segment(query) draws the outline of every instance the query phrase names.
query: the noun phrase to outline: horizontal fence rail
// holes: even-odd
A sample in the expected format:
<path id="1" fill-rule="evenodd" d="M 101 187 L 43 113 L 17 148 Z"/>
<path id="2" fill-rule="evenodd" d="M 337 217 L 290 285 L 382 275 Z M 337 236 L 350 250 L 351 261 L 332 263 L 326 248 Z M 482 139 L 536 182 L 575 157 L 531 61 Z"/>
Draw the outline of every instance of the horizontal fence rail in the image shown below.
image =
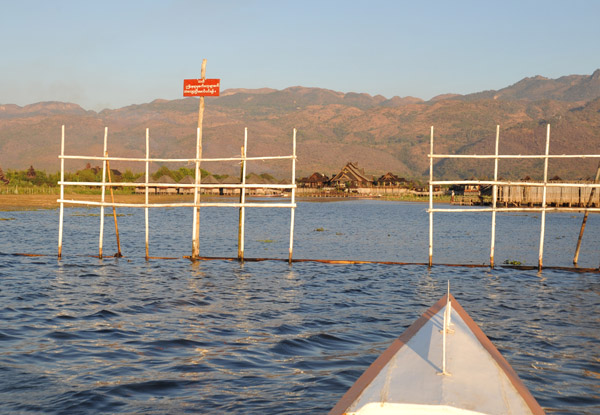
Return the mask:
<path id="1" fill-rule="evenodd" d="M 240 209 L 240 220 L 238 234 L 238 259 L 244 260 L 244 238 L 245 208 L 287 208 L 291 210 L 289 260 L 291 264 L 293 249 L 294 214 L 297 206 L 295 199 L 296 135 L 296 129 L 293 129 L 292 148 L 292 155 L 250 157 L 246 156 L 248 133 L 246 128 L 244 134 L 244 143 L 240 157 L 212 158 L 199 158 L 201 145 L 201 129 L 197 129 L 197 156 L 193 158 L 151 158 L 149 148 L 149 129 L 146 129 L 146 157 L 119 157 L 109 156 L 107 150 L 108 128 L 104 131 L 104 156 L 78 155 L 65 155 L 65 128 L 63 124 L 61 135 L 61 154 L 57 157 L 61 160 L 60 193 L 60 216 L 58 246 L 58 257 L 61 258 L 62 252 L 64 209 L 65 204 L 92 206 L 101 207 L 100 222 L 99 255 L 102 259 L 103 232 L 104 228 L 104 207 L 112 207 L 114 212 L 116 207 L 145 208 L 146 250 L 146 259 L 150 258 L 149 253 L 149 208 L 184 207 L 194 209 L 193 234 L 193 251 L 191 259 L 199 259 L 199 255 L 194 254 L 198 239 L 199 225 L 197 211 L 200 207 L 231 207 Z M 292 160 L 291 184 L 268 184 L 246 183 L 245 173 L 247 161 Z M 196 175 L 194 183 L 158 183 L 150 181 L 149 166 L 150 162 L 196 163 Z M 242 165 L 240 183 L 201 183 L 200 162 L 222 162 L 224 161 L 238 162 Z M 102 161 L 102 182 L 93 182 L 65 181 L 65 160 L 95 160 Z M 109 165 L 110 161 L 145 162 L 145 182 L 111 182 Z M 168 188 L 194 189 L 194 202 L 149 203 L 149 188 L 163 189 Z M 292 191 L 288 203 L 272 202 L 245 202 L 246 189 L 279 189 Z M 106 189 L 112 190 L 119 187 L 132 187 L 144 189 L 145 199 L 144 203 L 116 203 L 113 198 L 110 203 L 105 200 Z M 199 193 L 200 189 L 240 189 L 240 202 L 201 202 Z M 101 201 L 65 199 L 64 192 L 66 186 L 101 187 Z M 118 230 L 115 213 L 115 225 L 118 239 Z M 108 173 L 108 183 L 106 178 Z"/>
<path id="2" fill-rule="evenodd" d="M 429 157 L 433 158 L 458 159 L 462 158 L 463 159 L 549 159 L 572 158 L 600 158 L 600 154 L 590 155 L 568 155 L 564 154 L 560 155 L 500 155 L 476 155 L 442 154 L 430 154 Z"/>
<path id="3" fill-rule="evenodd" d="M 131 158 L 123 157 L 81 156 L 59 155 L 58 159 L 76 159 L 87 160 L 110 161 L 124 161 L 147 162 L 165 162 L 184 163 L 209 162 L 236 161 L 245 161 L 268 160 L 282 160 L 295 158 L 295 156 L 271 156 L 249 157 L 212 158 L 207 158 L 175 159 L 151 158 Z"/>
<path id="4" fill-rule="evenodd" d="M 496 212 L 541 212 L 541 223 L 538 262 L 538 269 L 541 270 L 543 265 L 543 251 L 545 231 L 545 212 L 585 212 L 574 261 L 576 266 L 579 249 L 588 212 L 600 212 L 600 207 L 590 207 L 596 189 L 600 187 L 599 179 L 600 171 L 600 164 L 594 183 L 583 183 L 573 182 L 569 183 L 548 181 L 548 159 L 600 159 L 600 154 L 562 155 L 549 155 L 550 135 L 550 123 L 546 130 L 546 140 L 545 155 L 502 155 L 498 154 L 499 142 L 499 126 L 496 126 L 495 155 L 434 154 L 434 126 L 431 127 L 430 136 L 430 151 L 428 155 L 430 162 L 429 193 L 429 266 L 433 265 L 433 213 L 492 212 L 490 259 L 490 266 L 494 267 L 495 236 L 496 228 Z M 467 185 L 492 186 L 492 208 L 433 208 L 433 186 L 447 186 L 449 185 Z M 433 159 L 489 159 L 494 160 L 494 180 L 434 180 L 433 174 Z M 498 180 L 498 161 L 509 159 L 540 159 L 544 160 L 543 182 L 529 181 Z M 505 186 L 524 187 L 542 187 L 541 207 L 497 207 L 499 187 Z M 591 189 L 587 205 L 579 208 L 558 206 L 552 207 L 547 206 L 547 188 L 570 188 Z"/>
<path id="5" fill-rule="evenodd" d="M 58 185 L 73 186 L 104 187 L 148 187 L 171 188 L 190 188 L 194 189 L 209 188 L 230 188 L 234 189 L 243 188 L 260 188 L 283 189 L 291 189 L 296 188 L 296 185 L 286 184 L 253 184 L 249 183 L 229 184 L 201 184 L 159 183 L 146 183 L 124 182 L 113 183 L 91 182 L 85 182 L 59 181 Z"/>
<path id="6" fill-rule="evenodd" d="M 176 207 L 229 207 L 276 208 L 293 208 L 298 207 L 296 203 L 292 204 L 288 203 L 239 203 L 233 202 L 229 203 L 223 202 L 200 202 L 196 203 L 192 202 L 168 203 L 152 203 L 148 204 L 134 203 L 102 202 L 62 199 L 58 199 L 58 202 L 80 205 L 107 207 L 120 207 L 139 208 L 144 207 L 153 208 Z"/>

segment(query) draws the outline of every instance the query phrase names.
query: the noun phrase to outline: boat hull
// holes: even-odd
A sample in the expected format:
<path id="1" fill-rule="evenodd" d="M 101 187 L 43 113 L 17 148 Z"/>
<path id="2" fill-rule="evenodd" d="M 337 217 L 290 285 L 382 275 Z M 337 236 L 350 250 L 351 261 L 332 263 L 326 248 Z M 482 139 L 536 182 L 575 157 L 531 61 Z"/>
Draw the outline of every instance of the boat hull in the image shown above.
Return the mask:
<path id="1" fill-rule="evenodd" d="M 330 414 L 445 413 L 477 414 L 544 414 L 543 410 L 518 377 L 516 373 L 483 332 L 453 297 L 445 296 L 429 309 L 394 342 L 362 375 L 332 410 Z M 445 319 L 451 323 L 445 327 Z M 447 412 L 451 410 L 463 412 Z"/>

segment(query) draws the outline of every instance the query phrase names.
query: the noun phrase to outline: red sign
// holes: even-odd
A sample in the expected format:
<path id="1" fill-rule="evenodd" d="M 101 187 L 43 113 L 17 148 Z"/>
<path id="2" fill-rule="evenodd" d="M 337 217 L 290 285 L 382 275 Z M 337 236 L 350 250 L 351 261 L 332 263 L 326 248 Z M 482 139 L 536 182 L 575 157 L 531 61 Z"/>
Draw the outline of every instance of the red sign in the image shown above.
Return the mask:
<path id="1" fill-rule="evenodd" d="M 183 97 L 195 96 L 220 96 L 220 79 L 184 79 L 184 84 Z"/>

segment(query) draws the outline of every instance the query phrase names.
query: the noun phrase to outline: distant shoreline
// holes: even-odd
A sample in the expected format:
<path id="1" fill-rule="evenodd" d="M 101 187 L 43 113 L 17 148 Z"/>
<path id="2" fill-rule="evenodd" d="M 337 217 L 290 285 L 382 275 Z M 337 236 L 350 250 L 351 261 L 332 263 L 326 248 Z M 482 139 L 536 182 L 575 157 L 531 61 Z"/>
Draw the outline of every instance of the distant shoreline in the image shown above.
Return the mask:
<path id="1" fill-rule="evenodd" d="M 0 195 L 0 211 L 25 211 L 43 209 L 55 209 L 59 207 L 58 199 L 60 195 L 52 194 L 25 194 L 21 195 Z M 297 197 L 296 200 L 302 202 L 327 202 L 342 201 L 361 200 L 365 199 L 370 200 L 395 201 L 418 202 L 427 202 L 429 198 L 423 198 L 421 201 L 414 198 L 404 199 L 396 197 L 392 198 L 378 197 L 365 198 L 343 197 L 339 198 L 335 197 L 327 198 L 303 197 Z M 162 203 L 193 202 L 193 195 L 150 195 L 148 200 L 152 203 Z M 115 203 L 144 203 L 144 195 L 137 195 L 133 194 L 129 195 L 117 194 L 115 197 Z M 67 194 L 64 198 L 69 199 L 89 201 L 100 201 L 100 195 L 80 194 Z M 203 200 L 221 200 L 225 198 L 237 200 L 237 197 L 227 196 L 214 196 L 202 195 Z M 435 198 L 434 203 L 450 203 L 443 199 Z M 248 196 L 247 199 L 271 199 L 262 197 Z M 82 207 L 82 205 L 65 204 L 65 207 Z M 110 202 L 110 196 L 107 195 L 105 201 Z"/>

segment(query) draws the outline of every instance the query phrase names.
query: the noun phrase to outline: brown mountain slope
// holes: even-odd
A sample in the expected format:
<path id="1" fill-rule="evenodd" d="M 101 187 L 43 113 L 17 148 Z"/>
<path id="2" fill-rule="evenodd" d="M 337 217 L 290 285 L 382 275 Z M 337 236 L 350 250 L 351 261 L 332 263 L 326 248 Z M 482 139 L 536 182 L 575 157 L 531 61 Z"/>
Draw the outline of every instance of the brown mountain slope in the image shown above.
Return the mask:
<path id="1" fill-rule="evenodd" d="M 600 97 L 580 107 L 574 107 L 564 111 L 550 110 L 531 119 L 502 130 L 500 134 L 499 147 L 499 154 L 544 154 L 546 145 L 547 123 L 550 123 L 550 154 L 591 154 L 600 155 Z M 568 180 L 585 179 L 594 176 L 600 159 L 589 158 L 585 159 L 549 159 L 549 177 L 558 176 L 562 179 Z M 493 176 L 493 161 L 467 161 L 443 160 L 436 165 L 436 174 L 445 177 L 461 178 Z M 499 176 L 518 180 L 526 175 L 539 180 L 543 178 L 543 160 L 502 160 L 499 164 Z M 459 152 L 465 154 L 494 154 L 495 132 L 491 129 L 481 139 L 465 146 Z M 545 104 L 554 107 L 556 103 L 550 101 Z"/>
<path id="2" fill-rule="evenodd" d="M 550 79 L 540 76 L 526 78 L 512 85 L 497 91 L 486 91 L 458 97 L 459 99 L 468 100 L 494 99 L 507 100 L 525 100 L 536 101 L 548 99 L 574 102 L 581 101 L 588 101 L 596 98 L 600 96 L 600 68 L 591 75 L 574 75 L 564 76 L 557 79 Z"/>
<path id="3" fill-rule="evenodd" d="M 600 116 L 598 98 L 584 105 L 566 100 L 525 100 L 482 99 L 476 100 L 439 99 L 426 102 L 411 98 L 386 98 L 364 94 L 344 93 L 314 88 L 291 87 L 281 91 L 264 89 L 257 92 L 243 90 L 207 99 L 204 121 L 204 157 L 226 157 L 239 155 L 246 126 L 249 132 L 248 155 L 290 155 L 292 128 L 298 128 L 298 177 L 318 171 L 331 175 L 349 161 L 358 161 L 369 175 L 379 175 L 390 171 L 402 176 L 421 177 L 427 176 L 430 126 L 435 126 L 435 153 L 492 153 L 496 123 L 501 125 L 501 153 L 538 151 L 545 123 L 553 123 L 551 147 L 553 152 L 576 153 L 600 153 Z M 50 102 L 21 107 L 14 105 L 0 105 L 0 167 L 22 169 L 29 166 L 50 171 L 59 170 L 60 126 L 66 124 L 66 154 L 101 156 L 103 144 L 104 126 L 108 127 L 109 154 L 123 157 L 144 157 L 145 131 L 150 128 L 150 157 L 175 158 L 193 158 L 195 151 L 198 99 L 188 98 L 176 100 L 156 100 L 150 103 L 99 112 L 86 111 L 74 104 Z M 436 165 L 436 177 L 463 177 L 491 175 L 492 170 L 477 163 L 458 163 L 440 160 Z M 280 177 L 290 173 L 287 162 L 251 162 L 248 171 L 272 173 Z M 581 163 L 559 163 L 555 175 L 588 176 L 592 161 Z M 217 173 L 239 174 L 239 164 L 206 162 L 202 167 Z M 502 176 L 517 178 L 526 171 L 527 163 L 503 164 Z M 143 171 L 143 163 L 115 163 L 112 168 Z M 67 170 L 80 169 L 87 161 L 67 161 Z M 153 170 L 161 166 L 154 162 Z"/>

